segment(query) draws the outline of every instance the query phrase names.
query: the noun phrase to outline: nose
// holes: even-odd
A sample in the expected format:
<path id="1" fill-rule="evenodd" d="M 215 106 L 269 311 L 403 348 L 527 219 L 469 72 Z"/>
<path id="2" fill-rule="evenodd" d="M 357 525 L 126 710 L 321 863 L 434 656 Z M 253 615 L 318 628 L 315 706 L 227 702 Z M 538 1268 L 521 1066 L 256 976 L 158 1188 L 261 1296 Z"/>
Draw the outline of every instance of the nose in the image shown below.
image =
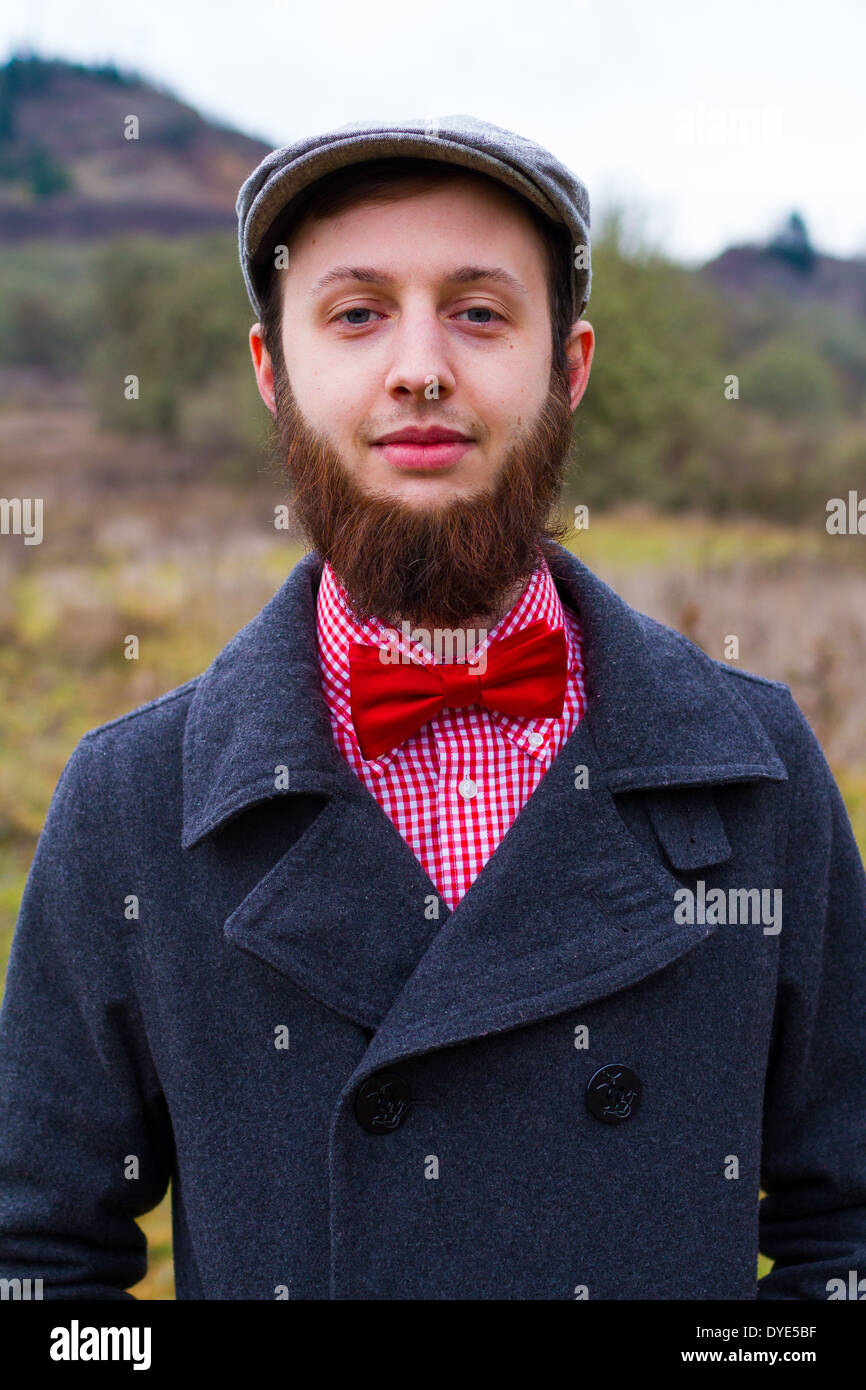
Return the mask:
<path id="1" fill-rule="evenodd" d="M 428 302 L 417 302 L 403 310 L 390 339 L 391 354 L 385 384 L 388 394 L 397 397 L 413 396 L 416 403 L 450 396 L 456 383 L 447 330 L 434 305 Z"/>

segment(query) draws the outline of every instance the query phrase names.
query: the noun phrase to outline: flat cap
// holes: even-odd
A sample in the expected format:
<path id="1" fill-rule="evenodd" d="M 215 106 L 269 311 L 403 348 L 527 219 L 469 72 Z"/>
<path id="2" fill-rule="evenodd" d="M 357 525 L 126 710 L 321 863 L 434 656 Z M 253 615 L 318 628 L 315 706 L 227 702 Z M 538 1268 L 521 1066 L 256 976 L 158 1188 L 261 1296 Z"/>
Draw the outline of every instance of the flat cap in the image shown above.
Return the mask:
<path id="1" fill-rule="evenodd" d="M 578 318 L 588 301 L 591 281 L 589 196 L 584 184 L 546 149 L 518 134 L 470 116 L 454 115 L 392 123 L 376 122 L 353 123 L 323 134 L 308 136 L 268 154 L 243 183 L 236 202 L 240 260 L 251 305 L 258 316 L 262 313 L 259 295 L 273 267 L 273 248 L 268 234 L 278 217 L 291 217 L 290 204 L 314 182 L 339 169 L 368 160 L 389 157 L 419 157 L 454 164 L 490 176 L 528 200 L 550 220 L 567 228 L 572 243 L 571 278 L 573 317 Z"/>

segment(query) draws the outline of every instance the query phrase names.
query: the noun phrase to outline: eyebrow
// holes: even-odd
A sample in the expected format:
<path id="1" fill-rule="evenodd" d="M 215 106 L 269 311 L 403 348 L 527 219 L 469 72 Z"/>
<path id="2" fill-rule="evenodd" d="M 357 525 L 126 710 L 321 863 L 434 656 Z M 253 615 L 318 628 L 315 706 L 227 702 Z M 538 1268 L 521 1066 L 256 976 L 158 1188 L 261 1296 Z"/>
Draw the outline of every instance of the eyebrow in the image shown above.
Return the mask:
<path id="1" fill-rule="evenodd" d="M 346 265 L 333 268 L 317 279 L 309 291 L 309 297 L 314 298 L 327 288 L 337 283 L 352 281 L 381 285 L 393 285 L 393 277 L 380 269 L 368 266 L 350 266 Z M 446 275 L 446 282 L 457 284 L 472 283 L 484 280 L 498 282 L 525 296 L 528 292 L 522 282 L 501 266 L 464 265 L 455 269 Z"/>

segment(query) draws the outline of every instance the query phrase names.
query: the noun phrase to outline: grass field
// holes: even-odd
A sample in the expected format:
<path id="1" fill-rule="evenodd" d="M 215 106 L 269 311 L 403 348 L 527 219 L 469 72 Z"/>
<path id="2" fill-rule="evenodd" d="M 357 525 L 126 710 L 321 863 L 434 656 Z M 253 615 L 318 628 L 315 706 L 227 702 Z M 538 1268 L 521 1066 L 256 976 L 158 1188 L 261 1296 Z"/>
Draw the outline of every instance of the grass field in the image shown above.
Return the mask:
<path id="1" fill-rule="evenodd" d="M 54 784 L 81 733 L 177 685 L 202 670 L 227 640 L 267 601 L 302 552 L 272 529 L 272 495 L 261 489 L 248 497 L 191 479 L 182 503 L 169 494 L 131 508 L 120 501 L 96 509 L 72 498 L 61 540 L 40 551 L 0 548 L 0 971 L 5 965 L 26 873 Z M 635 606 L 684 632 L 712 655 L 723 658 L 730 636 L 737 636 L 740 666 L 789 683 L 821 741 L 846 800 L 862 852 L 866 847 L 866 708 L 862 696 L 866 674 L 866 550 L 860 538 L 827 537 L 820 517 L 813 529 L 795 530 L 743 522 L 716 523 L 700 517 L 665 517 L 636 510 L 597 516 L 573 541 L 574 551 Z M 169 1199 L 141 1222 L 150 1244 L 150 1271 L 134 1292 L 141 1298 L 173 1298 Z M 122 655 L 124 637 L 132 632 L 141 640 L 141 659 L 127 662 Z M 199 526 L 189 515 L 199 505 Z"/>

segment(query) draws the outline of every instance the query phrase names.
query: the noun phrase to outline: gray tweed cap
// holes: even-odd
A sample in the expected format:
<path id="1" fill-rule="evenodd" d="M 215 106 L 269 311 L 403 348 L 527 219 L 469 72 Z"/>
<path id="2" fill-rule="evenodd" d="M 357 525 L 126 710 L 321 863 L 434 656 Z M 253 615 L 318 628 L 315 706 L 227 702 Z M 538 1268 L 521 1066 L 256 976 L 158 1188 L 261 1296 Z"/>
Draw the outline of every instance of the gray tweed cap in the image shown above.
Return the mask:
<path id="1" fill-rule="evenodd" d="M 349 165 L 381 157 L 414 156 L 456 164 L 493 177 L 534 204 L 545 216 L 567 228 L 573 245 L 571 278 L 574 318 L 579 316 L 588 302 L 591 281 L 589 196 L 584 184 L 546 149 L 518 134 L 468 115 L 447 116 L 394 122 L 356 122 L 323 134 L 308 136 L 268 154 L 243 183 L 236 202 L 240 260 L 251 305 L 258 316 L 261 312 L 259 295 L 272 265 L 272 248 L 268 234 L 277 217 L 290 216 L 289 205 L 317 179 Z"/>

